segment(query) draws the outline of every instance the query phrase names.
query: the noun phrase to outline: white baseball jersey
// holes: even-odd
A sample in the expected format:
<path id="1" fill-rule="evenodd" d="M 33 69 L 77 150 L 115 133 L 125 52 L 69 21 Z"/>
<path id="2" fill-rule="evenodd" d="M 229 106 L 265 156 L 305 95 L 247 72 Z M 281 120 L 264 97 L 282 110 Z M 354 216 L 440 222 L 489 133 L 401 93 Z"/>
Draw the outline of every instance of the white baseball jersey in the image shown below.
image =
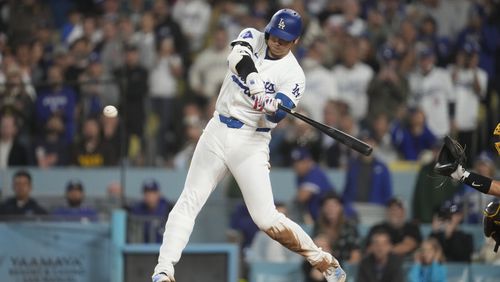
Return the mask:
<path id="1" fill-rule="evenodd" d="M 455 108 L 456 115 L 455 116 L 455 120 L 458 130 L 463 131 L 468 131 L 476 129 L 479 111 L 479 104 L 481 98 L 485 97 L 487 88 L 487 73 L 483 70 L 479 68 L 473 69 L 467 69 L 461 68 L 457 70 L 457 75 L 456 79 L 453 83 L 453 88 L 456 101 Z M 481 90 L 478 96 L 475 92 L 473 87 L 474 79 L 474 73 L 477 73 L 478 80 Z M 448 66 L 448 70 L 451 76 L 456 66 Z"/>
<path id="2" fill-rule="evenodd" d="M 450 132 L 450 124 L 448 103 L 454 99 L 452 91 L 453 88 L 451 78 L 448 72 L 442 68 L 434 67 L 428 74 L 424 75 L 418 70 L 413 72 L 409 75 L 410 97 L 410 105 L 417 106 L 423 110 L 426 116 L 426 120 L 430 130 L 439 138 L 442 138 Z"/>
<path id="3" fill-rule="evenodd" d="M 354 118 L 358 121 L 362 119 L 366 116 L 368 107 L 368 100 L 367 91 L 368 85 L 373 77 L 373 70 L 367 65 L 360 62 L 349 68 L 348 68 L 343 65 L 336 66 L 333 70 L 333 76 L 337 79 L 339 95 L 338 99 L 348 105 Z"/>
<path id="4" fill-rule="evenodd" d="M 304 92 L 305 86 L 305 77 L 303 71 L 292 52 L 290 52 L 284 57 L 278 60 L 266 59 L 266 53 L 267 47 L 264 33 L 252 28 L 248 28 L 243 30 L 234 42 L 243 41 L 248 43 L 252 48 L 252 58 L 259 73 L 265 84 L 266 94 L 273 96 L 280 92 L 290 98 L 293 103 L 297 106 L 299 100 Z M 270 121 L 259 111 L 253 109 L 253 100 L 245 83 L 235 74 L 228 70 L 222 86 L 216 105 L 216 111 L 220 114 L 229 117 L 234 117 L 249 126 L 258 127 L 274 128 L 277 124 Z"/>

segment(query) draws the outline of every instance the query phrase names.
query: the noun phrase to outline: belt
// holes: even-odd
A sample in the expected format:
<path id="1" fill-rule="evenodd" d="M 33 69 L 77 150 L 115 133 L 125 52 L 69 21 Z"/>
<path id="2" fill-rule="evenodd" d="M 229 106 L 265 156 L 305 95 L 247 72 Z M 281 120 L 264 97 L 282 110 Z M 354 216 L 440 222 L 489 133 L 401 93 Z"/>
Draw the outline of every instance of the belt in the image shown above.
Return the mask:
<path id="1" fill-rule="evenodd" d="M 238 129 L 243 127 L 244 123 L 237 119 L 233 117 L 227 117 L 219 114 L 219 120 L 223 123 L 229 128 L 233 128 Z M 272 129 L 268 128 L 259 127 L 254 131 L 261 132 L 268 132 Z"/>

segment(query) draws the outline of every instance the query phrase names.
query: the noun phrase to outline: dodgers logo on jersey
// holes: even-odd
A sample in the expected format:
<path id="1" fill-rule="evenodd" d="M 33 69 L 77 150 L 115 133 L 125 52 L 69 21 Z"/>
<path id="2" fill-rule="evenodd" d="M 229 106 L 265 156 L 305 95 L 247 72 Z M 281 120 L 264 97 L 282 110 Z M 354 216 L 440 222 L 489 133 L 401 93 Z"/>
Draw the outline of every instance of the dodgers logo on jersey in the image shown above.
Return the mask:
<path id="1" fill-rule="evenodd" d="M 284 21 L 281 17 L 280 20 L 278 24 L 278 28 L 282 30 L 284 30 L 286 26 Z"/>
<path id="2" fill-rule="evenodd" d="M 299 84 L 296 83 L 294 89 L 293 88 L 292 93 L 296 98 L 300 96 L 300 93 Z"/>

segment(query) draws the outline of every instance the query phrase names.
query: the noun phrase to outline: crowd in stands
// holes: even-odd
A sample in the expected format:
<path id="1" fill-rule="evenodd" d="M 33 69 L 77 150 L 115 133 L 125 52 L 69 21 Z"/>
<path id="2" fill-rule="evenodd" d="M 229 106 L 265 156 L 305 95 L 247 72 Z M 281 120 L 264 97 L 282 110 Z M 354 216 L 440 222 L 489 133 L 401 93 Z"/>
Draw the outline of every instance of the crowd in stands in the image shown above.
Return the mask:
<path id="1" fill-rule="evenodd" d="M 3 121 L 8 115 L 14 118 L 1 123 L 1 147 L 5 157 L 0 158 L 0 166 L 33 165 L 44 167 L 73 165 L 82 167 L 113 166 L 125 158 L 138 167 L 156 165 L 185 168 L 203 127 L 212 115 L 219 88 L 227 72 L 226 57 L 230 49 L 229 43 L 243 27 L 251 26 L 262 30 L 274 11 L 284 6 L 293 8 L 303 16 L 304 27 L 300 42 L 294 51 L 306 74 L 307 90 L 298 108 L 311 117 L 356 136 L 367 130 L 374 140 L 375 155 L 385 163 L 401 160 L 418 161 L 443 135 L 451 134 L 465 144 L 469 163 L 483 150 L 491 150 L 490 133 L 499 117 L 498 89 L 499 9 L 494 0 L 418 0 L 242 1 L 164 0 L 93 0 L 45 1 L 0 1 L 0 113 Z M 328 137 L 290 118 L 273 131 L 271 160 L 274 166 L 291 166 L 290 153 L 296 145 L 309 147 L 316 161 L 329 167 L 346 168 L 352 153 Z M 119 111 L 118 117 L 103 117 L 101 113 L 105 105 L 115 105 Z"/>
<path id="2" fill-rule="evenodd" d="M 280 209 L 311 229 L 315 242 L 344 262 L 359 265 L 358 281 L 403 281 L 406 274 L 409 281 L 441 281 L 446 274 L 445 261 L 499 261 L 497 257 L 483 250 L 473 256 L 472 236 L 461 230 L 461 223 L 480 223 L 484 205 L 491 199 L 464 186 L 432 176 L 433 163 L 444 135 L 453 135 L 466 147 L 467 165 L 485 176 L 494 177 L 499 165 L 493 156 L 492 129 L 500 119 L 500 8 L 496 0 L 277 0 L 273 1 L 181 0 L 52 0 L 0 1 L 0 167 L 35 166 L 42 168 L 71 166 L 84 167 L 118 166 L 124 161 L 135 166 L 162 166 L 170 168 L 187 168 L 203 127 L 212 116 L 219 89 L 227 71 L 226 58 L 230 50 L 230 43 L 244 27 L 264 28 L 274 11 L 282 7 L 291 7 L 302 15 L 304 27 L 301 39 L 294 52 L 305 72 L 306 92 L 297 110 L 317 120 L 360 138 L 374 147 L 374 155 L 367 157 L 358 154 L 299 120 L 285 118 L 272 132 L 270 159 L 272 166 L 293 167 L 296 174 L 297 193 L 293 207 L 277 203 Z M 69 182 L 64 193 L 66 203 L 54 209 L 45 209 L 30 196 L 33 184 L 29 172 L 20 169 L 12 179 L 14 197 L 2 200 L 0 215 L 50 215 L 86 221 L 97 221 L 101 212 L 84 204 L 85 189 L 79 179 Z M 292 254 L 282 250 L 258 230 L 242 203 L 236 206 L 230 220 L 230 228 L 239 234 L 246 260 L 301 261 Z M 130 215 L 142 218 L 139 237 L 145 242 L 159 242 L 172 203 L 164 198 L 155 180 L 144 180 L 142 201 L 126 206 Z M 394 197 L 390 166 L 400 161 L 419 162 L 420 166 L 411 203 L 404 203 Z M 385 216 L 363 236 L 357 228 L 366 220 L 364 211 L 374 208 Z M 334 187 L 323 171 L 332 168 L 345 170 L 345 187 Z M 119 185 L 109 185 L 107 208 L 123 207 Z M 319 273 L 305 264 L 303 270 L 308 281 L 323 281 Z M 104 116 L 101 111 L 106 104 L 118 107 L 118 116 Z M 420 224 L 431 224 L 431 234 L 421 234 Z M 414 262 L 407 274 L 401 269 L 404 261 Z"/>

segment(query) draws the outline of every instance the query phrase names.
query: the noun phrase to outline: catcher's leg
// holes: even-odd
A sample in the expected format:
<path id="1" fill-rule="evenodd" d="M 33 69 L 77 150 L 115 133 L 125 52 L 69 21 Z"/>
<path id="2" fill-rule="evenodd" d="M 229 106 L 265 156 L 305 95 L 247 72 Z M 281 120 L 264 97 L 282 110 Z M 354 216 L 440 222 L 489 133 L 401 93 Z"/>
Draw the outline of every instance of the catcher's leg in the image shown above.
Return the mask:
<path id="1" fill-rule="evenodd" d="M 196 217 L 202 207 L 217 184 L 227 172 L 227 168 L 223 159 L 223 154 L 222 149 L 218 141 L 216 128 L 211 128 L 209 132 L 205 131 L 198 143 L 193 156 L 186 180 L 184 189 L 169 215 L 166 225 L 157 265 L 153 274 L 165 273 L 173 278 L 174 272 L 173 266 L 178 262 L 192 232 Z"/>
<path id="2" fill-rule="evenodd" d="M 316 268 L 326 275 L 330 273 L 345 278 L 345 274 L 340 267 L 337 260 L 328 253 L 323 251 L 318 247 L 314 243 L 308 234 L 297 224 L 276 210 L 269 177 L 269 169 L 267 145 L 260 148 L 246 146 L 244 152 L 240 152 L 237 158 L 228 158 L 228 166 L 239 186 L 250 214 L 257 226 L 272 238 L 291 250 L 303 256 Z M 327 277 L 328 281 L 345 281 L 341 279 L 332 280 Z"/>

